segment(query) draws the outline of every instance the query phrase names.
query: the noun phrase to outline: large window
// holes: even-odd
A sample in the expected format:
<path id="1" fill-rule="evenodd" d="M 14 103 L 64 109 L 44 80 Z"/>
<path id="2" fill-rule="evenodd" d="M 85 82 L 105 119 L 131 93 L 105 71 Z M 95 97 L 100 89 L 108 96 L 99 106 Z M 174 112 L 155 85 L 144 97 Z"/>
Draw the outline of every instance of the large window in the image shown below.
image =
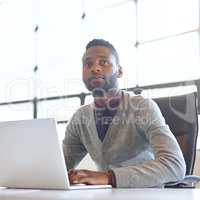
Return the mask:
<path id="1" fill-rule="evenodd" d="M 22 104 L 18 104 L 2 105 L 0 107 L 0 113 L 1 113 L 0 117 L 0 121 L 6 121 L 15 120 L 19 120 L 32 119 L 33 115 L 33 108 L 31 103 L 24 103 Z"/>
<path id="2" fill-rule="evenodd" d="M 38 117 L 41 118 L 54 118 L 58 121 L 62 121 L 69 120 L 73 114 L 80 106 L 80 99 L 76 98 L 72 98 L 70 99 L 65 99 L 46 101 L 40 102 L 38 105 Z"/>
<path id="3" fill-rule="evenodd" d="M 0 0 L 0 72 L 1 76 L 0 83 L 0 102 L 8 102 L 22 100 L 30 100 L 37 96 L 37 98 L 44 98 L 56 96 L 69 95 L 88 91 L 83 86 L 81 75 L 82 71 L 81 60 L 84 48 L 88 41 L 94 38 L 103 38 L 113 43 L 119 53 L 121 64 L 124 70 L 124 75 L 120 82 L 120 87 L 123 88 L 156 84 L 180 81 L 191 80 L 200 78 L 200 72 L 199 68 L 200 60 L 200 55 L 199 4 L 199 0 L 80 0 Z M 72 114 L 80 105 L 80 99 L 59 99 L 48 101 L 40 101 L 38 105 L 38 117 L 54 117 L 58 120 L 64 121 L 69 119 Z M 16 111 L 16 107 L 13 112 L 18 114 L 9 114 L 7 109 L 12 110 L 12 107 L 4 107 L 0 106 L 2 116 L 7 112 L 6 118 L 1 118 L 1 120 L 28 118 L 33 110 L 32 103 L 26 113 L 23 109 L 20 113 L 21 108 Z M 153 93 L 154 96 L 164 94 L 159 90 Z M 91 98 L 87 97 L 85 102 L 91 102 Z M 166 90 L 163 92 L 169 94 L 172 90 Z M 150 96 L 152 93 L 146 92 Z"/>
<path id="4" fill-rule="evenodd" d="M 32 7 L 29 0 L 25 1 L 20 0 L 16 1 L 8 0 L 1 0 L 0 3 L 0 77 L 0 102 L 23 99 L 28 99 L 33 97 L 32 88 L 32 70 L 34 66 L 34 42 L 33 38 L 34 36 L 32 18 Z"/>

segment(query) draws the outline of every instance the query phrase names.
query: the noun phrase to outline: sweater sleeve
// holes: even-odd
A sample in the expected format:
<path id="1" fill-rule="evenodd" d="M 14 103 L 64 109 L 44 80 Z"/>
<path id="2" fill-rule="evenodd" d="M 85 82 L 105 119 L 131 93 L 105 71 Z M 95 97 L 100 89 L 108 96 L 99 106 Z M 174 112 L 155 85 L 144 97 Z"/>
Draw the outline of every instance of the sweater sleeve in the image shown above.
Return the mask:
<path id="1" fill-rule="evenodd" d="M 73 115 L 66 128 L 65 136 L 63 142 L 63 149 L 66 165 L 68 169 L 72 169 L 76 167 L 87 153 L 87 152 L 84 146 L 81 141 L 80 136 L 79 138 L 80 132 L 80 127 L 79 129 L 80 119 L 80 115 L 78 111 Z"/>
<path id="2" fill-rule="evenodd" d="M 136 123 L 140 131 L 143 132 L 151 147 L 155 156 L 155 160 L 150 160 L 138 165 L 115 168 L 112 169 L 115 175 L 117 187 L 157 187 L 161 186 L 165 183 L 173 181 L 177 181 L 183 179 L 185 175 L 186 167 L 182 152 L 174 136 L 171 132 L 169 128 L 166 124 L 161 112 L 156 103 L 152 100 L 147 99 L 143 99 L 140 103 L 136 112 Z"/>

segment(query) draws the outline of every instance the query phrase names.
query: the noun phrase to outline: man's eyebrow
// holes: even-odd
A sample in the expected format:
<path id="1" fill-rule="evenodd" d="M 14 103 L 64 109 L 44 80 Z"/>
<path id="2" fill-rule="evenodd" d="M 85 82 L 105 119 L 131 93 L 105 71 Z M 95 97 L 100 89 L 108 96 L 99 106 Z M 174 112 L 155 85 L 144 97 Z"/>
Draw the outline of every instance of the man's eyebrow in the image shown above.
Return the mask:
<path id="1" fill-rule="evenodd" d="M 83 57 L 82 60 L 85 61 L 92 59 L 92 56 L 85 56 L 87 57 Z M 97 57 L 104 58 L 109 58 L 109 56 L 102 55 L 98 55 Z"/>
<path id="2" fill-rule="evenodd" d="M 105 56 L 101 55 L 97 57 L 104 58 L 109 58 L 109 56 Z"/>

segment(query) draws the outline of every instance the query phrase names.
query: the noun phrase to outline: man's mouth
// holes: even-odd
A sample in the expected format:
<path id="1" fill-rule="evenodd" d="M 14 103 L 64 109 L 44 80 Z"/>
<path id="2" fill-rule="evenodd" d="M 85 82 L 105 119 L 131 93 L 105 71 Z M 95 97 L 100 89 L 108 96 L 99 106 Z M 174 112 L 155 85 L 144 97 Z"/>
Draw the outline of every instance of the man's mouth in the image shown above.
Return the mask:
<path id="1" fill-rule="evenodd" d="M 95 79 L 93 80 L 100 79 L 105 79 L 104 76 L 94 76 L 89 79 L 92 80 Z"/>
<path id="2" fill-rule="evenodd" d="M 88 82 L 92 83 L 90 82 L 95 82 L 98 81 L 96 82 L 101 81 L 103 80 L 104 82 L 105 78 L 104 76 L 93 76 L 89 78 L 88 81 Z"/>
<path id="3" fill-rule="evenodd" d="M 105 80 L 105 77 L 103 76 L 94 76 L 90 77 L 88 81 L 89 81 L 91 85 L 95 86 L 104 84 Z"/>

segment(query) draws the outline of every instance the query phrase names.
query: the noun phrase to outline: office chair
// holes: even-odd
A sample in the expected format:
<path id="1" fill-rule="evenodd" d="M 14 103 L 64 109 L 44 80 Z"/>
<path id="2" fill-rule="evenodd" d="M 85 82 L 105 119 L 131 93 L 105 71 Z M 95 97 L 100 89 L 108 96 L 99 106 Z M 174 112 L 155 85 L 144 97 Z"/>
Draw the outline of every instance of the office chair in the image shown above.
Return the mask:
<path id="1" fill-rule="evenodd" d="M 194 167 L 196 154 L 196 147 L 198 132 L 198 124 L 197 101 L 197 93 L 190 93 L 183 95 L 170 97 L 166 97 L 156 98 L 154 100 L 158 105 L 167 123 L 178 142 L 183 153 L 184 158 L 186 163 L 186 175 L 184 179 L 178 182 L 174 182 L 166 183 L 165 188 L 194 188 L 200 180 L 199 176 L 192 175 Z"/>

